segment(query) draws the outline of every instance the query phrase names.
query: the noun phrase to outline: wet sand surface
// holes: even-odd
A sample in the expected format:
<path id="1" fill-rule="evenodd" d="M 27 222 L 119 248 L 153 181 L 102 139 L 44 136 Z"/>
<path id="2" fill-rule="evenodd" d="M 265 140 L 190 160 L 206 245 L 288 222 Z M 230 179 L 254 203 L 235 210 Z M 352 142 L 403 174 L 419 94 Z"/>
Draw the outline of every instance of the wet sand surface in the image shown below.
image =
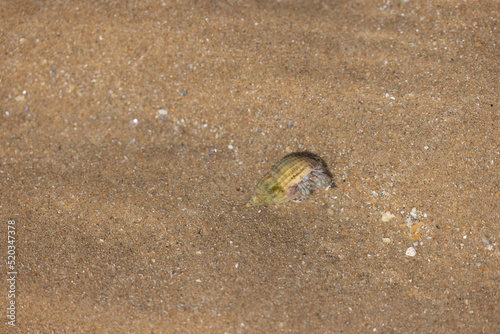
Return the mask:
<path id="1" fill-rule="evenodd" d="M 500 243 L 499 108 L 500 47 L 499 8 L 497 1 L 3 1 L 0 5 L 0 123 L 2 259 L 7 260 L 7 221 L 15 220 L 16 327 L 1 322 L 9 333 L 59 333 L 369 333 L 491 333 L 500 332 Z M 311 151 L 323 157 L 332 172 L 337 188 L 315 192 L 307 201 L 267 207 L 245 207 L 260 177 L 283 156 L 294 151 Z M 6 315 L 8 285 L 4 279 L 0 306 Z M 2 266 L 2 277 L 6 277 L 9 268 Z"/>

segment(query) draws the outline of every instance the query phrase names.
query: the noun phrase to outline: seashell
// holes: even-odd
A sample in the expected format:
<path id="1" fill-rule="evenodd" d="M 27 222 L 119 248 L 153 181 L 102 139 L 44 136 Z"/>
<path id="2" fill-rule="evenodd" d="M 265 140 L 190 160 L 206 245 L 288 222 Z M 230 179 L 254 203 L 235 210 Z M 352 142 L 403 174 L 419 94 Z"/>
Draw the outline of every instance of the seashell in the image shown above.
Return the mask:
<path id="1" fill-rule="evenodd" d="M 309 152 L 296 152 L 287 155 L 274 165 L 268 173 L 264 175 L 255 188 L 255 193 L 246 206 L 266 205 L 284 203 L 292 200 L 298 202 L 305 200 L 317 189 L 335 187 L 332 181 L 332 174 L 328 169 L 326 163 L 318 156 Z"/>

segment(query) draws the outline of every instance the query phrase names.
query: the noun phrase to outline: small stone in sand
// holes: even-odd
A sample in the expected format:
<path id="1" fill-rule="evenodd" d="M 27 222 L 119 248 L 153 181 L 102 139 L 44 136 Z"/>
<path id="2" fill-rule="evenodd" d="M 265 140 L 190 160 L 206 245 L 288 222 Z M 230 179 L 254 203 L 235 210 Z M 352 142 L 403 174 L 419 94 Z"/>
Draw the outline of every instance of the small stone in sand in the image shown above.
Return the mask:
<path id="1" fill-rule="evenodd" d="M 406 251 L 406 256 L 414 257 L 416 255 L 416 251 L 413 247 L 409 247 Z"/>
<path id="2" fill-rule="evenodd" d="M 395 214 L 394 216 L 393 214 L 389 212 L 386 212 L 382 214 L 382 218 L 380 219 L 384 222 L 387 222 L 392 219 L 395 218 Z"/>
<path id="3" fill-rule="evenodd" d="M 138 124 L 138 120 L 135 118 L 129 122 L 129 125 L 133 127 L 137 126 Z"/>

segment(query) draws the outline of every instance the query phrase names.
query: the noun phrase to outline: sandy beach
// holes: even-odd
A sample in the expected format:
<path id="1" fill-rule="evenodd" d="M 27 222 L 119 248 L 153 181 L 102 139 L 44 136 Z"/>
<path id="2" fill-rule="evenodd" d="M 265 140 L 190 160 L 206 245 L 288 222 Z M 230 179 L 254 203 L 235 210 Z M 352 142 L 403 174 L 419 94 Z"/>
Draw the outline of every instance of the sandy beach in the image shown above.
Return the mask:
<path id="1" fill-rule="evenodd" d="M 0 213 L 2 248 L 3 274 L 0 303 L 6 333 L 500 333 L 500 49 L 499 6 L 497 1 L 391 0 L 383 1 L 90 1 L 1 1 L 0 6 L 0 159 Z M 337 187 L 315 192 L 307 201 L 269 206 L 245 207 L 259 179 L 285 154 L 306 151 L 315 153 L 327 163 Z"/>

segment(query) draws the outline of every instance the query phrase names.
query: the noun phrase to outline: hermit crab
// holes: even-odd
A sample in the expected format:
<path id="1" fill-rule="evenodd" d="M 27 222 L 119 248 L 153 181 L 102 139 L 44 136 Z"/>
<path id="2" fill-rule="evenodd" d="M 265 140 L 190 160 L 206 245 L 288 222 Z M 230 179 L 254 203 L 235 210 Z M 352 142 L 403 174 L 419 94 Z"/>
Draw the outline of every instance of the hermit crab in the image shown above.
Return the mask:
<path id="1" fill-rule="evenodd" d="M 323 159 L 313 153 L 307 152 L 295 152 L 285 156 L 272 167 L 270 171 L 263 176 L 256 186 L 254 194 L 250 200 L 246 205 L 248 207 L 259 205 L 266 205 L 284 203 L 291 200 L 298 202 L 305 200 L 316 190 L 322 188 L 328 189 L 336 186 L 332 180 L 332 175 Z"/>

